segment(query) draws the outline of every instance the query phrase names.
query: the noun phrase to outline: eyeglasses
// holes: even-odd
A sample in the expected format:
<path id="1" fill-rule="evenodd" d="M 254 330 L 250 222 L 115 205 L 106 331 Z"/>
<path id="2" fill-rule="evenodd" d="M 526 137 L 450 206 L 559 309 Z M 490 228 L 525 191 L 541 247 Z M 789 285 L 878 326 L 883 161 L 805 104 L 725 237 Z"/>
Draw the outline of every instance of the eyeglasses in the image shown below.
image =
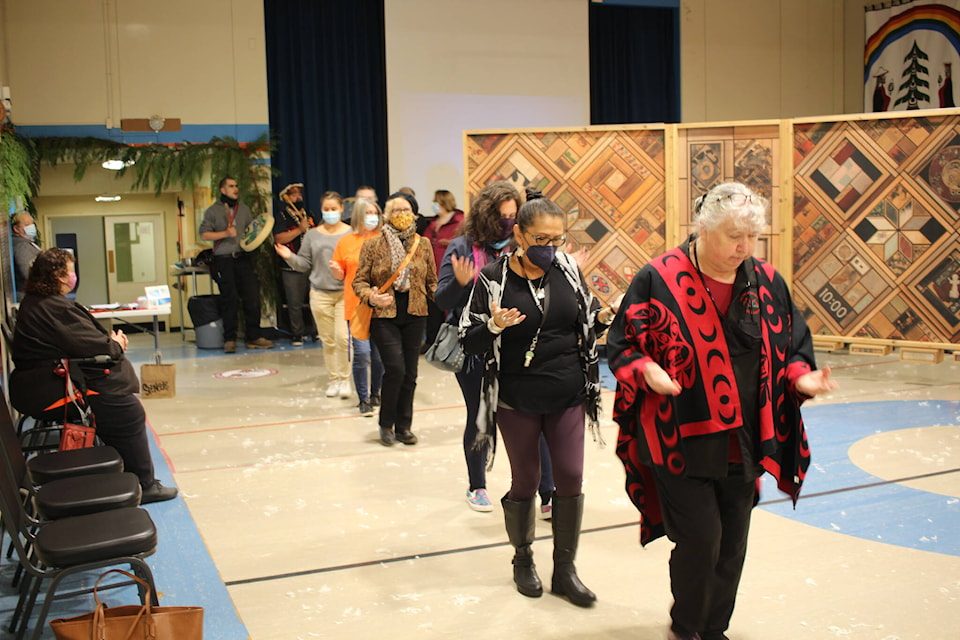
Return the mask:
<path id="1" fill-rule="evenodd" d="M 413 212 L 412 208 L 394 208 L 391 210 L 391 214 L 413 213 Z"/>
<path id="2" fill-rule="evenodd" d="M 758 196 L 754 194 L 747 194 L 739 192 L 735 192 L 722 196 L 718 196 L 716 200 L 722 209 L 737 208 L 744 206 L 748 202 L 758 204 L 760 201 Z"/>
<path id="3" fill-rule="evenodd" d="M 541 246 L 547 246 L 560 247 L 566 243 L 566 236 L 564 235 L 554 237 L 550 237 L 539 235 L 531 235 L 530 237 L 534 245 Z"/>

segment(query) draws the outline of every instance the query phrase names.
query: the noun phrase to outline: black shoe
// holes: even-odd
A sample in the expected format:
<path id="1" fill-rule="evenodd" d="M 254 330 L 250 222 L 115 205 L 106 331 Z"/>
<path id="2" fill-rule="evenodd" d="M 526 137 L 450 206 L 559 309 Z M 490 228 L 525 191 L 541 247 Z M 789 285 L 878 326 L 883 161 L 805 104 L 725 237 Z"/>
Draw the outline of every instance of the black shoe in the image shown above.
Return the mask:
<path id="1" fill-rule="evenodd" d="M 373 407 L 379 407 L 381 404 L 381 399 L 380 394 L 370 394 L 370 405 Z"/>
<path id="2" fill-rule="evenodd" d="M 373 408 L 370 403 L 361 400 L 359 404 L 359 411 L 362 416 L 367 417 L 371 417 L 375 414 Z"/>
<path id="3" fill-rule="evenodd" d="M 178 489 L 175 487 L 164 487 L 159 480 L 155 480 L 147 487 L 143 488 L 140 501 L 140 505 L 170 500 L 178 496 Z"/>
<path id="4" fill-rule="evenodd" d="M 398 441 L 392 429 L 382 428 L 381 426 L 380 431 L 380 443 L 385 446 L 393 446 Z"/>
<path id="5" fill-rule="evenodd" d="M 405 445 L 413 445 L 417 444 L 418 438 L 411 430 L 407 429 L 407 430 L 398 431 L 396 434 L 396 440 L 400 442 Z"/>

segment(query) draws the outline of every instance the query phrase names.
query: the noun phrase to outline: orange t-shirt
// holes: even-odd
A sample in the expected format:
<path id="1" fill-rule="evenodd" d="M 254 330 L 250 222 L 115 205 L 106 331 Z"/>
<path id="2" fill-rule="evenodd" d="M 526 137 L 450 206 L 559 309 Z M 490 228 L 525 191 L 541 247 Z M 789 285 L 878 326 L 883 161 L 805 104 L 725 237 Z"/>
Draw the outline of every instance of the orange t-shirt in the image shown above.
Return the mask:
<path id="1" fill-rule="evenodd" d="M 344 302 L 345 320 L 350 320 L 359 300 L 353 289 L 352 284 L 358 268 L 361 247 L 365 241 L 379 236 L 379 232 L 369 232 L 362 235 L 353 232 L 340 239 L 336 246 L 331 260 L 337 263 L 345 273 L 344 284 Z"/>

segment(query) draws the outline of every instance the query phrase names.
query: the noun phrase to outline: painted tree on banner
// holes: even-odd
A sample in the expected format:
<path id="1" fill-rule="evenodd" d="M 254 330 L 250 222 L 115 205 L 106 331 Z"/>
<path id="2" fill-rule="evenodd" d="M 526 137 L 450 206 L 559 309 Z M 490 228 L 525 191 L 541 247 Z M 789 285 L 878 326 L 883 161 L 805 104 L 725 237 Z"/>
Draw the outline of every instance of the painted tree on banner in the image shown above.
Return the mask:
<path id="1" fill-rule="evenodd" d="M 952 66 L 960 61 L 960 0 L 941 0 L 936 3 L 913 3 L 865 11 L 866 38 L 864 57 L 864 111 L 912 110 L 955 106 L 956 102 L 953 93 Z M 895 85 L 897 68 L 901 71 L 899 75 L 899 85 Z M 936 77 L 936 94 L 932 89 L 933 77 Z"/>
<path id="2" fill-rule="evenodd" d="M 902 96 L 895 101 L 895 107 L 906 102 L 908 110 L 920 109 L 919 102 L 929 102 L 930 98 L 928 93 L 924 93 L 921 89 L 929 89 L 929 82 L 920 76 L 929 75 L 929 69 L 920 62 L 929 60 L 929 56 L 919 48 L 915 40 L 910 51 L 904 59 L 904 63 L 910 62 L 900 76 L 907 78 L 898 89 Z"/>

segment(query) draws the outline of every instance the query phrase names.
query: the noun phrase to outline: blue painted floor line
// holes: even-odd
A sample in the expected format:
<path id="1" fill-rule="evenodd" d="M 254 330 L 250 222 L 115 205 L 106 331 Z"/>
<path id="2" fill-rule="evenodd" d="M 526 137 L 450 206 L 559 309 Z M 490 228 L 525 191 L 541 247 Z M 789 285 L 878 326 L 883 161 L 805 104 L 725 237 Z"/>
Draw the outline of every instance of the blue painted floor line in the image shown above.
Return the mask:
<path id="1" fill-rule="evenodd" d="M 227 590 L 209 554 L 191 515 L 181 496 L 171 501 L 145 505 L 158 530 L 159 545 L 156 553 L 146 559 L 153 572 L 160 597 L 161 606 L 204 606 L 204 639 L 209 640 L 241 640 L 250 636 L 238 615 Z M 0 638 L 13 637 L 5 631 L 16 603 L 16 596 L 10 585 L 14 561 L 3 558 L 0 573 L 0 622 L 3 626 Z M 77 616 L 93 610 L 95 605 L 92 595 L 54 602 L 49 619 Z M 173 485 L 172 473 L 152 434 L 150 441 L 156 476 L 167 486 Z M 133 586 L 105 592 L 103 600 L 113 606 L 138 603 L 137 596 Z M 78 581 L 85 586 L 91 586 L 101 571 L 84 574 L 84 580 Z M 47 623 L 43 639 L 54 638 Z M 39 602 L 33 614 L 39 613 Z"/>

